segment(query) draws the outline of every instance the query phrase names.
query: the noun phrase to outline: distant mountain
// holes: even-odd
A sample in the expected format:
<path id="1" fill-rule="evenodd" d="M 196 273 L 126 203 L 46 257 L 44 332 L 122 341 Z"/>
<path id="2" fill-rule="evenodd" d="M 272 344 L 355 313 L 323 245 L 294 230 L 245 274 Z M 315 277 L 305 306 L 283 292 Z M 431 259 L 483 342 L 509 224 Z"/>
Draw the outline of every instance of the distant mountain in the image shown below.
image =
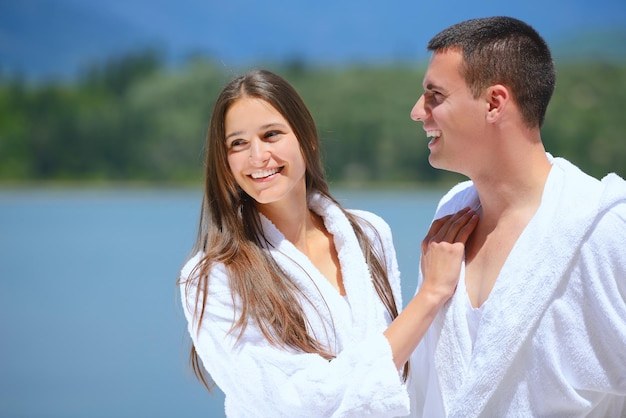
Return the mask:
<path id="1" fill-rule="evenodd" d="M 589 10 L 587 0 L 567 0 L 567 4 L 547 3 L 543 0 L 527 0 L 523 3 L 474 4 L 459 0 L 452 0 L 444 5 L 431 2 L 420 6 L 413 0 L 395 0 L 384 4 L 364 3 L 358 0 L 299 2 L 240 0 L 160 0 L 107 1 L 91 0 L 0 0 L 0 74 L 20 74 L 28 79 L 72 78 L 85 66 L 98 64 L 110 57 L 148 48 L 159 50 L 169 62 L 177 62 L 190 55 L 205 54 L 222 61 L 227 66 L 259 62 L 297 59 L 307 62 L 339 64 L 349 62 L 412 61 L 427 57 L 424 48 L 427 39 L 448 24 L 477 15 L 506 14 L 524 17 L 546 37 L 557 57 L 582 57 L 626 60 L 626 7 L 622 0 L 598 0 L 597 6 Z M 555 11 L 559 12 L 560 19 L 554 20 Z M 537 13 L 537 4 L 544 8 Z"/>
<path id="2" fill-rule="evenodd" d="M 0 5 L 0 68 L 3 72 L 18 73 L 30 78 L 49 77 L 65 77 L 73 75 L 82 67 L 90 63 L 101 61 L 105 57 L 122 53 L 137 48 L 147 47 L 150 43 L 141 32 L 134 27 L 115 17 L 94 13 L 91 9 L 70 3 L 41 0 L 1 0 Z"/>
<path id="3" fill-rule="evenodd" d="M 590 29 L 569 34 L 561 39 L 553 45 L 555 52 L 555 56 L 566 59 L 600 59 L 626 62 L 626 28 L 618 29 L 609 29 L 597 28 L 592 30 Z"/>

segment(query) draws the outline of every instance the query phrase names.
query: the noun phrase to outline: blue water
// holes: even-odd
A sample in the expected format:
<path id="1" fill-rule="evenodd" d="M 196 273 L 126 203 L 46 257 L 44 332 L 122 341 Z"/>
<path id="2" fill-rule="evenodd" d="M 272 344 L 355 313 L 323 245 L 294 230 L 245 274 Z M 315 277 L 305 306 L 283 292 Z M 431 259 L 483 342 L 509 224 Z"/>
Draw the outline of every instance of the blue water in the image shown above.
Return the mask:
<path id="1" fill-rule="evenodd" d="M 188 341 L 175 283 L 178 272 L 195 238 L 200 198 L 200 190 L 0 190 L 0 417 L 163 417 L 188 416 L 223 417 L 223 396 L 218 389 L 210 396 L 195 379 L 187 367 Z M 421 241 L 441 193 L 410 191 L 373 192 L 335 191 L 336 195 L 346 207 L 371 210 L 385 218 L 392 228 L 402 274 L 404 304 L 414 293 Z"/>

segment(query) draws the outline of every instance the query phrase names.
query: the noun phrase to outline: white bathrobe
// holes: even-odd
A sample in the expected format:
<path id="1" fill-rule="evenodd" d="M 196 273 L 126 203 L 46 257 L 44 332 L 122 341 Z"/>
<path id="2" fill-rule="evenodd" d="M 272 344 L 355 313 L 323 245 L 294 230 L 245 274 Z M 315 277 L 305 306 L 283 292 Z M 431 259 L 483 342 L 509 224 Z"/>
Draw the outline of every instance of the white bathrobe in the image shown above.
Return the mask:
<path id="1" fill-rule="evenodd" d="M 467 312 L 468 303 L 463 274 L 453 298 L 441 311 L 413 356 L 420 409 L 425 417 L 626 417 L 626 182 L 612 173 L 601 182 L 586 175 L 566 160 L 550 157 L 553 165 L 546 184 L 539 209 L 521 235 L 508 257 L 484 306 L 473 347 L 468 329 Z M 474 207 L 478 204 L 476 191 L 470 182 L 464 182 L 451 190 L 440 202 L 436 218 L 467 206 Z"/>
<path id="2" fill-rule="evenodd" d="M 365 260 L 354 233 L 345 215 L 331 202 L 317 195 L 311 201 L 311 209 L 323 217 L 326 228 L 334 237 L 347 297 L 342 297 L 305 255 L 295 248 L 268 219 L 262 217 L 262 226 L 266 237 L 272 245 L 271 253 L 281 267 L 292 278 L 312 303 L 315 309 L 303 301 L 311 333 L 337 355 L 331 362 L 316 354 L 297 353 L 292 350 L 271 346 L 254 324 L 248 325 L 240 341 L 236 342 L 237 332 L 229 333 L 233 320 L 240 312 L 240 301 L 233 305 L 227 274 L 223 264 L 213 268 L 210 277 L 208 301 L 200 330 L 192 314 L 194 294 L 185 296 L 183 283 L 181 287 L 184 311 L 189 325 L 188 329 L 204 367 L 225 394 L 225 412 L 230 417 L 384 417 L 403 416 L 409 414 L 409 394 L 393 362 L 391 348 L 383 333 L 391 320 L 376 292 Z M 398 310 L 402 307 L 399 273 L 390 228 L 380 217 L 363 211 L 351 212 L 365 219 L 379 232 L 382 242 L 377 241 L 371 228 L 363 224 L 364 229 L 386 260 L 389 278 Z M 180 276 L 185 280 L 200 259 L 200 254 L 187 262 Z"/>

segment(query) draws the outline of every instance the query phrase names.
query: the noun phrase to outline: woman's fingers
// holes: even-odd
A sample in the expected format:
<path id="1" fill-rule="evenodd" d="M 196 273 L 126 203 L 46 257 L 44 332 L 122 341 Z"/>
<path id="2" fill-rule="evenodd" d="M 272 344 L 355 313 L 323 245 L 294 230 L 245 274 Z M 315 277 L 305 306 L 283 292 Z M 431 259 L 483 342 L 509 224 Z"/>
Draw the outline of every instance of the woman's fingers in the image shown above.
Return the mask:
<path id="1" fill-rule="evenodd" d="M 443 232 L 445 227 L 442 227 L 439 233 L 440 238 L 439 242 L 444 241 L 452 243 L 457 242 L 465 243 L 465 242 L 473 230 L 477 223 L 478 217 L 475 212 L 467 208 L 458 212 L 446 222 L 447 226 L 444 234 Z"/>
<path id="2" fill-rule="evenodd" d="M 474 230 L 478 223 L 479 217 L 477 214 L 473 213 L 468 219 L 466 223 L 462 226 L 460 228 L 456 234 L 455 241 L 453 242 L 460 242 L 464 244 L 466 243 L 471 234 Z"/>
<path id="3" fill-rule="evenodd" d="M 424 239 L 424 241 L 428 242 L 433 240 L 437 242 L 446 241 L 446 242 L 465 241 L 475 226 L 478 219 L 474 211 L 473 211 L 468 208 L 464 208 L 454 214 L 445 216 L 434 221 Z M 458 237 L 462 239 L 457 239 Z"/>
<path id="4" fill-rule="evenodd" d="M 438 234 L 440 230 L 453 215 L 448 215 L 433 221 L 426 235 L 422 241 L 421 248 L 424 253 L 428 244 L 432 240 L 434 236 Z"/>
<path id="5" fill-rule="evenodd" d="M 454 215 L 450 214 L 452 215 L 447 215 L 434 221 L 433 222 L 426 235 L 424 239 L 426 241 L 430 241 L 434 236 L 438 234 L 442 227 L 446 227 L 447 230 L 446 224 Z"/>
<path id="6" fill-rule="evenodd" d="M 465 214 L 469 211 L 469 208 L 465 208 L 454 214 L 447 215 L 434 221 L 433 222 L 423 241 L 428 242 L 432 240 L 439 242 L 445 237 L 449 230 L 451 225 L 457 221 Z"/>
<path id="7" fill-rule="evenodd" d="M 453 214 L 445 216 L 434 221 L 422 243 L 422 250 L 421 267 L 424 278 L 423 287 L 434 293 L 447 298 L 452 295 L 457 284 L 464 252 L 465 243 L 478 223 L 478 215 L 467 207 Z"/>

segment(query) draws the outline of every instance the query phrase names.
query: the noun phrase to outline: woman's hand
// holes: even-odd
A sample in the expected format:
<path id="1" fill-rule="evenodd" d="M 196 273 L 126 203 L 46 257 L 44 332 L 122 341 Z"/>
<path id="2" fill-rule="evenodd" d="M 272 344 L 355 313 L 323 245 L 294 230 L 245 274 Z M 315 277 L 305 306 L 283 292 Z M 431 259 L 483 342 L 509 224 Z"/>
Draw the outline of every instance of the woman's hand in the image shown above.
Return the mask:
<path id="1" fill-rule="evenodd" d="M 454 214 L 443 217 L 434 221 L 431 226 L 421 245 L 422 254 L 421 261 L 421 267 L 424 280 L 420 291 L 427 292 L 437 299 L 441 298 L 441 302 L 447 301 L 453 294 L 459 279 L 461 264 L 464 256 L 465 244 L 479 221 L 478 215 L 468 207 Z"/>
<path id="2" fill-rule="evenodd" d="M 478 217 L 475 212 L 466 208 L 453 215 L 446 216 L 433 222 L 430 229 L 422 242 L 422 261 L 421 265 L 424 281 L 420 289 L 403 310 L 387 329 L 384 333 L 391 345 L 396 367 L 400 370 L 420 341 L 440 309 L 443 305 L 453 294 L 459 277 L 461 265 L 464 253 L 465 244 L 478 222 Z"/>

